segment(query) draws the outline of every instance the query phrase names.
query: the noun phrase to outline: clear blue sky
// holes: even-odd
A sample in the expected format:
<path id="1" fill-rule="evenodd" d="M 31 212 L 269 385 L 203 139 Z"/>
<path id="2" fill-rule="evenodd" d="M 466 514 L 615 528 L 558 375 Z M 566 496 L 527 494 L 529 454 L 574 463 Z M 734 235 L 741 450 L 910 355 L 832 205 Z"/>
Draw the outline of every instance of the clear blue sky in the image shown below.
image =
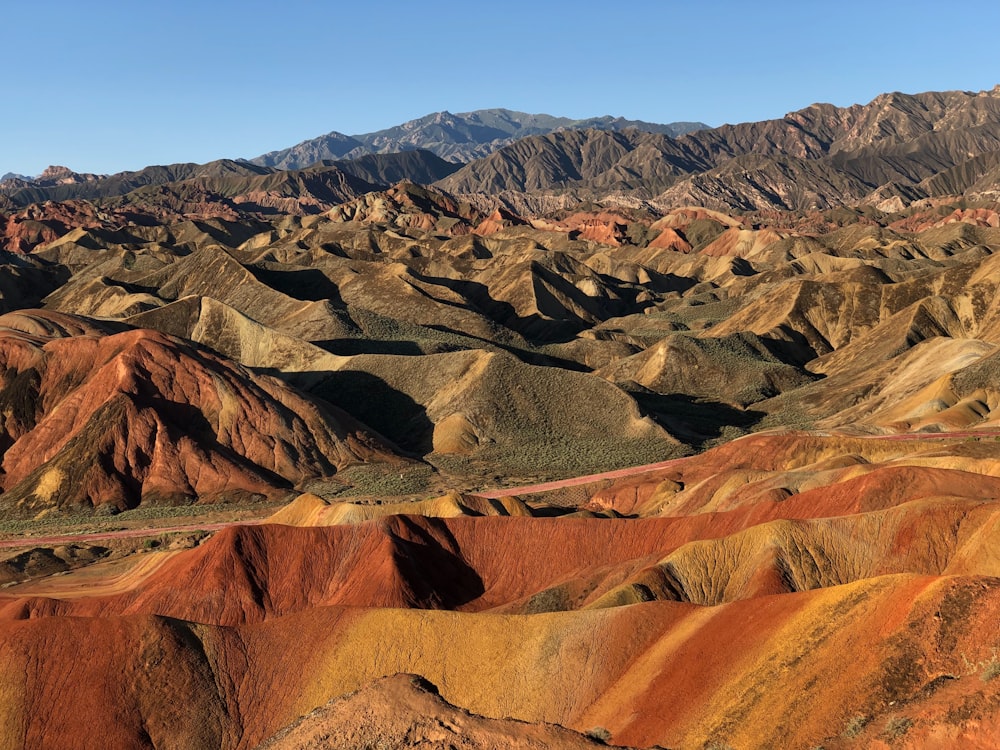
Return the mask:
<path id="1" fill-rule="evenodd" d="M 495 107 L 576 117 L 610 114 L 651 121 L 699 120 L 713 124 L 774 118 L 819 100 L 842 105 L 866 102 L 883 91 L 980 90 L 1000 84 L 1000 2 L 881 1 L 775 2 L 641 0 L 612 3 L 577 0 L 489 3 L 424 0 L 365 2 L 218 0 L 164 2 L 81 0 L 9 0 L 0 7 L 0 98 L 0 170 L 34 175 L 50 164 L 63 164 L 79 171 L 112 172 L 153 164 L 253 156 L 334 130 L 354 134 L 376 130 L 442 109 L 458 112 Z"/>

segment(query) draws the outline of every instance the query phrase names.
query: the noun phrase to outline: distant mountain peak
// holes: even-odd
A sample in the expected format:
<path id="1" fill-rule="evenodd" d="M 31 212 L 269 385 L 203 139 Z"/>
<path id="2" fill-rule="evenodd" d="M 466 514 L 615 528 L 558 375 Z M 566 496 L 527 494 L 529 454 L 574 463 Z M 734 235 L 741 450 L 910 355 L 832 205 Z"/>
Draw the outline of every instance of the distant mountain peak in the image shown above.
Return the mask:
<path id="1" fill-rule="evenodd" d="M 37 179 L 42 180 L 56 180 L 71 177 L 76 174 L 75 172 L 68 167 L 56 165 L 50 165 L 39 175 Z"/>
<path id="2" fill-rule="evenodd" d="M 543 114 L 533 114 L 502 108 L 493 108 L 455 114 L 447 110 L 432 113 L 383 130 L 351 136 L 335 132 L 300 143 L 293 147 L 268 153 L 249 160 L 256 164 L 287 169 L 300 169 L 325 159 L 356 159 L 369 154 L 384 154 L 423 149 L 454 163 L 464 163 L 484 157 L 521 138 L 568 129 L 622 130 L 631 128 L 675 137 L 694 130 L 708 128 L 704 123 L 682 123 L 660 124 L 629 120 L 608 115 L 580 120 Z"/>
<path id="3" fill-rule="evenodd" d="M 331 131 L 324 135 L 300 143 L 293 147 L 270 152 L 246 161 L 254 164 L 282 169 L 292 169 L 303 168 L 325 160 L 340 160 L 364 145 L 354 138 L 338 131 Z"/>
<path id="4" fill-rule="evenodd" d="M 538 193 L 577 199 L 647 201 L 659 211 L 686 204 L 729 210 L 817 210 L 860 203 L 891 211 L 919 200 L 954 194 L 994 201 L 1000 182 L 1000 86 L 993 92 L 882 93 L 867 104 L 844 107 L 817 103 L 774 120 L 729 125 L 676 138 L 607 126 L 611 118 L 581 121 L 555 135 L 531 135 L 503 147 L 499 152 L 469 164 L 436 184 L 448 193 L 502 195 L 507 207 L 523 213 L 540 204 Z"/>
<path id="5" fill-rule="evenodd" d="M 66 166 L 50 165 L 42 173 L 35 177 L 9 173 L 0 178 L 0 182 L 17 183 L 23 183 L 31 186 L 46 187 L 75 184 L 103 179 L 106 176 L 87 173 L 78 173 Z"/>

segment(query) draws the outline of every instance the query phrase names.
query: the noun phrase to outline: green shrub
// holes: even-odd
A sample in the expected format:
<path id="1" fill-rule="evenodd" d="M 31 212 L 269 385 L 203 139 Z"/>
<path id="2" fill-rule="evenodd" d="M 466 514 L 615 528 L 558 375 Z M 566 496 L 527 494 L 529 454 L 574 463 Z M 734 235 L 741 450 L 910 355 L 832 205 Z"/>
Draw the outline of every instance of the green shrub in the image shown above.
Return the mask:
<path id="1" fill-rule="evenodd" d="M 889 719 L 886 724 L 883 734 L 890 739 L 897 739 L 905 735 L 913 725 L 913 722 L 910 718 L 897 716 Z"/>
<path id="2" fill-rule="evenodd" d="M 584 733 L 589 737 L 602 743 L 607 744 L 611 739 L 612 735 L 610 731 L 605 728 L 600 726 L 597 726 Z"/>
<path id="3" fill-rule="evenodd" d="M 870 722 L 871 718 L 866 716 L 858 715 L 851 718 L 848 722 L 842 734 L 845 738 L 854 738 L 858 736 Z"/>

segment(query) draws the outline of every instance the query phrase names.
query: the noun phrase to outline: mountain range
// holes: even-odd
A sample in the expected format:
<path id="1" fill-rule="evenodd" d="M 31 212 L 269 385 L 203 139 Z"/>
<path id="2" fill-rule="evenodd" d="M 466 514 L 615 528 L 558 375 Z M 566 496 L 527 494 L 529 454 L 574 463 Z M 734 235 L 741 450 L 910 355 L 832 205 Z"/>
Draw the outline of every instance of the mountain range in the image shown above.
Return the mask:
<path id="1" fill-rule="evenodd" d="M 452 193 L 500 195 L 509 209 L 537 203 L 539 193 L 569 195 L 577 199 L 606 200 L 633 205 L 642 200 L 661 210 L 687 204 L 727 210 L 811 210 L 843 205 L 869 204 L 888 209 L 904 206 L 915 200 L 947 194 L 995 200 L 1000 169 L 1000 85 L 992 91 L 881 95 L 868 104 L 844 108 L 817 104 L 775 120 L 700 130 L 674 138 L 643 132 L 564 131 L 522 139 L 468 165 L 437 184 Z"/>
<path id="2" fill-rule="evenodd" d="M 487 109 L 464 113 L 437 112 L 387 129 L 361 135 L 349 136 L 335 131 L 282 150 L 270 152 L 250 160 L 255 164 L 291 169 L 303 168 L 325 159 L 353 159 L 370 154 L 426 149 L 449 161 L 464 163 L 481 158 L 521 138 L 563 130 L 584 130 L 591 129 L 613 131 L 632 129 L 675 136 L 709 127 L 703 123 L 689 122 L 658 124 L 608 116 L 578 119 L 520 112 L 503 109 Z"/>
<path id="3" fill-rule="evenodd" d="M 644 208 L 661 213 L 681 205 L 699 205 L 724 211 L 809 210 L 865 205 L 890 212 L 917 201 L 958 194 L 974 200 L 994 200 L 1000 193 L 1000 87 L 988 91 L 882 95 L 865 105 L 841 107 L 819 103 L 776 120 L 691 130 L 696 124 L 655 125 L 609 118 L 576 121 L 490 109 L 459 116 L 441 113 L 365 136 L 320 138 L 249 161 L 222 160 L 204 165 L 184 164 L 156 167 L 110 176 L 80 175 L 58 167 L 31 181 L 13 178 L 0 182 L 0 207 L 10 209 L 46 200 L 109 199 L 146 187 L 176 183 L 199 186 L 208 202 L 252 194 L 245 204 L 266 193 L 266 201 L 293 199 L 307 211 L 403 180 L 435 186 L 486 208 L 501 206 L 515 213 L 532 214 L 585 201 Z M 462 148 L 467 164 L 455 162 Z M 310 178 L 276 177 L 285 172 Z M 308 201 L 312 184 L 319 191 Z"/>
<path id="4" fill-rule="evenodd" d="M 885 96 L 852 108 L 815 105 L 781 118 L 680 134 L 571 127 L 525 136 L 463 165 L 424 149 L 320 160 L 298 170 L 234 160 L 162 166 L 106 177 L 57 168 L 0 183 L 0 695 L 2 747 L 253 748 L 695 748 L 995 748 L 1000 726 L 1000 260 L 1000 89 Z"/>

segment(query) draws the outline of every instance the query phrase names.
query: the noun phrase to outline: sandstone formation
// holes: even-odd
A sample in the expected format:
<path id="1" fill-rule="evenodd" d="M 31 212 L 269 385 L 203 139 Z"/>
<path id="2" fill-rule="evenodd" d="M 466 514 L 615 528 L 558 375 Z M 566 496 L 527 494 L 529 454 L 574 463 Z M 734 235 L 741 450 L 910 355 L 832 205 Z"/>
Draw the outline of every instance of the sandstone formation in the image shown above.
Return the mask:
<path id="1" fill-rule="evenodd" d="M 861 107 L 813 106 L 774 121 L 678 133 L 608 118 L 569 123 L 500 110 L 432 117 L 356 138 L 337 134 L 256 160 L 173 165 L 102 177 L 63 169 L 0 181 L 0 747 L 18 748 L 557 747 L 799 748 L 994 747 L 1000 730 L 1000 554 L 1000 318 L 999 91 L 884 95 Z"/>
<path id="2" fill-rule="evenodd" d="M 916 448 L 899 441 L 789 435 L 751 437 L 681 462 L 663 474 L 627 480 L 592 500 L 656 518 L 390 517 L 349 525 L 228 529 L 191 551 L 154 553 L 128 577 L 110 565 L 102 586 L 99 561 L 89 566 L 89 593 L 73 586 L 77 573 L 15 585 L 3 597 L 4 663 L 12 668 L 38 658 L 41 644 L 89 644 L 99 655 L 86 670 L 63 668 L 46 645 L 51 681 L 4 682 L 9 707 L 50 705 L 49 685 L 89 685 L 87 705 L 7 714 L 5 736 L 10 744 L 72 737 L 69 727 L 111 727 L 100 735 L 122 743 L 206 742 L 218 747 L 253 747 L 262 742 L 361 742 L 364 734 L 463 744 L 504 747 L 521 742 L 589 742 L 550 724 L 624 745 L 696 747 L 715 742 L 745 747 L 948 743 L 987 748 L 996 724 L 996 644 L 987 636 L 998 605 L 993 537 L 998 527 L 982 471 L 997 460 L 957 439 Z M 199 704 L 198 723 L 173 718 L 169 691 L 179 689 Z M 399 672 L 417 673 L 438 687 L 440 698 L 421 679 L 387 678 Z M 316 517 L 298 500 L 297 520 Z M 364 711 L 373 721 L 360 723 L 353 711 Z M 942 468 L 950 459 L 968 470 Z"/>
<path id="3" fill-rule="evenodd" d="M 20 313 L 0 317 L 0 358 L 4 374 L 3 468 L 3 502 L 7 513 L 36 514 L 64 508 L 98 508 L 117 512 L 140 503 L 180 503 L 245 496 L 279 496 L 306 477 L 331 475 L 348 464 L 374 458 L 392 459 L 391 451 L 335 407 L 308 399 L 273 378 L 253 374 L 206 351 L 154 331 L 138 329 L 112 333 L 68 316 L 37 312 L 31 316 Z"/>

